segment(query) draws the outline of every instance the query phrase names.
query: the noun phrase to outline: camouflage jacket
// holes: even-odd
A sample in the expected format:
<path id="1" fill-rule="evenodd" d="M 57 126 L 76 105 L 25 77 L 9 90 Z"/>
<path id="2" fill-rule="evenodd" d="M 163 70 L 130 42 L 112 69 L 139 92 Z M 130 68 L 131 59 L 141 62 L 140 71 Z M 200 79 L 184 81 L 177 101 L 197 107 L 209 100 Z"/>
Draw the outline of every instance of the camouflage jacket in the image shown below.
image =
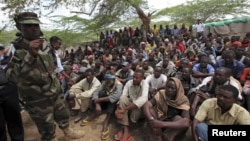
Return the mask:
<path id="1" fill-rule="evenodd" d="M 31 56 L 28 50 L 28 43 L 25 39 L 18 42 L 13 42 L 12 44 L 16 50 L 15 54 L 7 70 L 7 75 L 9 79 L 17 84 L 19 93 L 21 98 L 25 101 L 34 101 L 43 99 L 47 97 L 51 97 L 55 96 L 60 93 L 61 89 L 60 88 L 60 82 L 56 75 L 55 68 L 56 70 L 56 61 L 51 50 L 50 46 L 44 44 L 44 45 L 39 51 L 36 57 Z"/>

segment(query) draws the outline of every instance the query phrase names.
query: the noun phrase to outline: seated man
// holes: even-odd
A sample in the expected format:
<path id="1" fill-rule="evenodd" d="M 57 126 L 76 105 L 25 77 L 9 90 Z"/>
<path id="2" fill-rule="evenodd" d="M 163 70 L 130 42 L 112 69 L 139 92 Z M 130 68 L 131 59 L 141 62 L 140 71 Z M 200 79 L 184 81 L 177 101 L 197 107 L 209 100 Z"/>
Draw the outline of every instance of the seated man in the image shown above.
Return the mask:
<path id="1" fill-rule="evenodd" d="M 199 62 L 201 62 L 196 64 L 195 64 L 192 69 L 193 71 L 193 77 L 197 78 L 201 80 L 202 80 L 206 77 L 211 76 L 213 76 L 215 71 L 214 67 L 210 64 L 209 63 L 209 58 L 206 56 L 202 56 Z"/>
<path id="2" fill-rule="evenodd" d="M 149 65 L 153 67 L 154 69 L 155 67 L 158 62 L 159 61 L 155 59 L 155 53 L 153 50 L 150 54 L 149 52 L 149 56 L 148 61 Z"/>
<path id="3" fill-rule="evenodd" d="M 100 81 L 95 77 L 94 76 L 94 71 L 91 69 L 87 69 L 85 72 L 85 78 L 79 82 L 75 84 L 70 88 L 69 93 L 69 97 L 70 99 L 74 98 L 75 100 L 75 107 L 74 107 L 71 109 L 78 110 L 78 109 L 80 110 L 78 115 L 74 122 L 76 122 L 80 121 L 83 117 L 83 113 L 88 110 L 91 100 L 91 96 L 92 98 L 93 94 L 101 85 Z"/>
<path id="4" fill-rule="evenodd" d="M 216 64 L 216 67 L 214 68 L 225 67 L 231 69 L 232 76 L 236 79 L 238 79 L 239 80 L 244 68 L 245 68 L 245 65 L 241 62 L 235 59 L 235 52 L 232 50 L 227 50 L 222 53 L 222 59 L 218 60 Z"/>
<path id="5" fill-rule="evenodd" d="M 218 92 L 219 87 L 223 86 L 224 85 L 231 85 L 235 86 L 238 90 L 239 95 L 238 100 L 238 101 L 242 100 L 242 94 L 241 96 L 242 88 L 240 82 L 232 77 L 231 76 L 231 70 L 228 68 L 222 67 L 216 69 L 214 76 L 205 77 L 201 84 L 196 87 L 195 91 L 191 94 L 189 98 L 191 105 L 190 113 L 192 117 L 193 116 L 195 115 L 196 111 L 201 103 L 206 99 L 216 97 L 216 95 Z"/>
<path id="6" fill-rule="evenodd" d="M 192 67 L 193 66 L 193 62 L 188 59 L 185 57 L 181 57 L 180 59 L 175 62 L 175 67 L 176 65 L 175 70 L 175 71 L 171 77 L 177 77 L 182 74 L 182 68 L 185 67 Z"/>
<path id="7" fill-rule="evenodd" d="M 124 87 L 122 94 L 122 95 L 119 100 L 118 103 L 119 104 L 116 111 L 115 110 L 115 114 L 118 120 L 118 123 L 123 125 L 123 128 L 115 135 L 115 139 L 118 140 L 124 141 L 128 141 L 132 138 L 129 132 L 129 120 L 134 123 L 136 123 L 138 119 L 142 116 L 142 112 L 141 107 L 147 102 L 148 98 L 148 92 L 149 88 L 148 84 L 144 79 L 143 81 L 144 75 L 144 71 L 139 69 L 135 71 L 133 78 L 133 80 L 129 80 Z"/>
<path id="8" fill-rule="evenodd" d="M 143 69 L 144 71 L 144 78 L 145 78 L 150 75 L 153 74 L 154 70 L 155 69 L 150 66 L 149 67 L 149 63 L 148 60 L 144 60 L 146 61 L 143 61 L 142 66 L 138 69 Z"/>
<path id="9" fill-rule="evenodd" d="M 138 63 L 141 68 L 143 63 L 146 59 L 145 60 L 144 56 L 143 52 L 138 52 L 137 56 L 136 57 L 135 61 L 138 62 Z"/>
<path id="10" fill-rule="evenodd" d="M 235 87 L 231 85 L 225 85 L 221 87 L 220 87 L 217 94 L 216 98 L 213 98 L 205 100 L 200 107 L 196 114 L 192 124 L 192 132 L 194 140 L 195 141 L 208 141 L 208 125 L 223 125 L 221 124 L 228 125 L 250 125 L 250 116 L 248 111 L 244 108 L 237 104 L 236 104 L 238 97 L 238 89 Z"/>
<path id="11" fill-rule="evenodd" d="M 156 67 L 153 74 L 152 74 L 145 78 L 146 81 L 149 85 L 149 97 L 153 97 L 156 93 L 158 91 L 161 89 L 164 89 L 165 87 L 166 82 L 167 80 L 167 76 L 161 73 L 163 73 L 162 67 L 158 66 L 156 66 Z"/>
<path id="12" fill-rule="evenodd" d="M 165 90 L 161 90 L 149 101 L 143 106 L 143 111 L 146 117 L 149 127 L 146 134 L 147 136 L 148 134 L 147 141 L 174 141 L 176 138 L 178 136 L 185 133 L 188 129 L 190 124 L 190 119 L 189 110 L 190 106 L 188 98 L 184 95 L 184 90 L 180 80 L 176 78 L 170 77 L 167 82 Z"/>
<path id="13" fill-rule="evenodd" d="M 181 73 L 177 73 L 179 74 L 174 77 L 178 78 L 182 83 L 182 85 L 184 89 L 186 97 L 187 96 L 188 96 L 190 92 L 192 92 L 193 89 L 199 85 L 199 83 L 198 79 L 194 78 L 192 75 L 192 68 L 187 66 L 183 67 L 182 68 Z"/>
<path id="14" fill-rule="evenodd" d="M 122 68 L 117 71 L 116 74 L 118 80 L 124 85 L 125 85 L 125 83 L 133 78 L 134 71 L 131 69 L 130 70 L 130 66 L 129 62 L 126 62 L 126 61 L 122 63 Z"/>
<path id="15" fill-rule="evenodd" d="M 111 114 L 113 114 L 116 108 L 116 104 L 120 97 L 122 93 L 122 91 L 123 85 L 117 80 L 115 75 L 111 73 L 107 72 L 104 77 L 105 79 L 101 86 L 98 90 L 94 92 L 92 99 L 92 105 L 90 106 L 91 110 L 92 110 L 90 115 L 85 119 L 83 121 L 81 125 L 83 126 L 87 124 L 87 123 L 91 121 L 99 115 L 101 114 L 104 109 L 106 109 L 107 115 L 105 121 L 104 121 L 102 130 L 101 139 L 104 140 L 105 140 L 109 138 L 110 127 L 109 129 L 108 124 Z"/>
<path id="16" fill-rule="evenodd" d="M 244 68 L 242 75 L 241 73 L 240 81 L 243 86 L 243 92 L 245 99 L 246 105 L 245 105 L 248 111 L 250 112 L 250 67 L 245 67 L 247 68 Z"/>
<path id="17" fill-rule="evenodd" d="M 164 59 L 157 64 L 155 65 L 158 66 L 162 67 L 163 71 L 163 75 L 164 73 L 167 77 L 170 76 L 174 75 L 175 71 L 176 71 L 175 68 L 176 67 L 174 63 L 170 60 L 169 56 L 165 56 Z"/>

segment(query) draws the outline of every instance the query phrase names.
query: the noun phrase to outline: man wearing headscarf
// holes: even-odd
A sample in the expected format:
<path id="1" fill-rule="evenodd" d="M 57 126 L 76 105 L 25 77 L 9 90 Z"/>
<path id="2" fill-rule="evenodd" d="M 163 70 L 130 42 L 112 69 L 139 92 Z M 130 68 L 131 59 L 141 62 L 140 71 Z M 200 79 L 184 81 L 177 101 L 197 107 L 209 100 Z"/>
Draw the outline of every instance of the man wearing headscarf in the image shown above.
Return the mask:
<path id="1" fill-rule="evenodd" d="M 184 90 L 181 82 L 179 79 L 171 77 L 172 78 L 169 78 L 166 84 L 166 88 L 167 89 L 158 91 L 158 92 L 154 97 L 144 104 L 143 109 L 144 114 L 146 117 L 148 125 L 149 124 L 147 141 L 172 141 L 176 139 L 176 137 L 186 132 L 190 125 L 190 116 L 189 112 L 190 106 L 188 98 L 184 95 Z"/>

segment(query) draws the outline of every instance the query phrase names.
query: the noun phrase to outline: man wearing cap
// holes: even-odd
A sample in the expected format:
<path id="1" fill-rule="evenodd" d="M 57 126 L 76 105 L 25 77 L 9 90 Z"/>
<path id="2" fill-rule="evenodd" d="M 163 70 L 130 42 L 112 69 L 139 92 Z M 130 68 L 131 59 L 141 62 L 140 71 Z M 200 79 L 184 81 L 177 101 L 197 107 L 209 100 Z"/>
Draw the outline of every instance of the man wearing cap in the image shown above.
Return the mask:
<path id="1" fill-rule="evenodd" d="M 30 116 L 37 126 L 39 132 L 41 136 L 41 141 L 49 141 L 55 138 L 55 122 L 58 124 L 59 128 L 63 130 L 66 138 L 73 139 L 77 139 L 85 135 L 82 131 L 77 131 L 70 128 L 69 123 L 69 112 L 67 108 L 63 99 L 62 91 L 60 86 L 60 82 L 54 70 L 56 69 L 56 60 L 52 53 L 50 46 L 44 44 L 45 39 L 41 38 L 42 34 L 39 24 L 41 23 L 36 13 L 30 12 L 24 12 L 15 16 L 14 19 L 15 20 L 17 29 L 21 32 L 21 36 L 19 40 L 16 40 L 13 44 L 16 50 L 13 58 L 11 64 L 7 70 L 7 75 L 9 79 L 17 84 L 19 96 L 25 105 L 25 110 L 27 110 Z"/>
<path id="2" fill-rule="evenodd" d="M 133 77 L 134 71 L 130 69 L 130 65 L 129 62 L 126 61 L 122 63 L 122 68 L 117 71 L 116 74 L 118 80 L 119 80 L 124 86 L 127 81 L 132 79 Z"/>
<path id="3" fill-rule="evenodd" d="M 89 55 L 87 58 L 89 66 L 92 68 L 95 66 L 95 60 L 93 59 L 95 59 L 94 55 Z"/>
<path id="4" fill-rule="evenodd" d="M 17 88 L 16 84 L 8 80 L 5 74 L 5 71 L 8 64 L 10 62 L 14 52 L 14 50 L 13 46 L 9 48 L 5 48 L 4 46 L 0 44 L 0 69 L 1 73 L 0 78 L 0 140 L 3 141 L 7 141 L 6 126 L 6 124 L 9 132 L 10 139 L 14 141 L 23 141 L 24 139 L 24 132 L 22 120 L 20 112 L 20 108 L 18 99 L 18 95 Z"/>
<path id="5" fill-rule="evenodd" d="M 80 122 L 78 121 L 82 120 L 85 111 L 86 112 L 88 110 L 90 105 L 91 99 L 94 93 L 101 85 L 100 81 L 94 76 L 94 72 L 93 69 L 87 69 L 85 72 L 85 78 L 80 81 L 72 86 L 69 91 L 69 97 L 75 99 L 76 103 L 75 107 L 71 108 L 74 110 L 79 110 L 79 113 L 75 120 L 75 122 Z"/>
<path id="6" fill-rule="evenodd" d="M 165 48 L 167 53 L 170 53 L 173 49 L 173 45 L 168 38 L 165 38 L 164 41 L 163 47 Z"/>
<path id="7" fill-rule="evenodd" d="M 107 114 L 105 121 L 104 121 L 101 135 L 101 139 L 104 140 L 108 138 L 109 137 L 110 127 L 108 127 L 110 117 L 114 112 L 116 108 L 116 104 L 120 97 L 122 93 L 122 91 L 123 85 L 117 80 L 115 75 L 114 74 L 110 72 L 106 72 L 106 73 L 104 76 L 105 79 L 101 86 L 98 90 L 94 92 L 91 103 L 90 110 L 91 108 L 91 114 L 82 122 L 86 124 L 91 121 L 95 118 L 102 113 L 103 110 L 105 110 Z"/>
<path id="8" fill-rule="evenodd" d="M 81 67 L 90 68 L 92 67 L 89 65 L 89 61 L 87 59 L 83 59 L 81 62 Z"/>

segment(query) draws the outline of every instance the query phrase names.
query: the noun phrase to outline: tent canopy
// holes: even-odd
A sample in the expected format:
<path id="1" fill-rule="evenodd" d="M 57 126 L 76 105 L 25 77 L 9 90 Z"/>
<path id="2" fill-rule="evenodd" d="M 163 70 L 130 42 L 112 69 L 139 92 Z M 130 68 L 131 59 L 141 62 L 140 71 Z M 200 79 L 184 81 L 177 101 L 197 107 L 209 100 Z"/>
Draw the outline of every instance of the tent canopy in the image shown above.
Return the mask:
<path id="1" fill-rule="evenodd" d="M 215 27 L 229 25 L 233 23 L 245 23 L 249 21 L 250 21 L 250 17 L 239 17 L 241 18 L 229 19 L 222 21 L 214 22 L 206 23 L 204 24 L 206 28 Z M 195 26 L 194 24 L 193 27 Z"/>

